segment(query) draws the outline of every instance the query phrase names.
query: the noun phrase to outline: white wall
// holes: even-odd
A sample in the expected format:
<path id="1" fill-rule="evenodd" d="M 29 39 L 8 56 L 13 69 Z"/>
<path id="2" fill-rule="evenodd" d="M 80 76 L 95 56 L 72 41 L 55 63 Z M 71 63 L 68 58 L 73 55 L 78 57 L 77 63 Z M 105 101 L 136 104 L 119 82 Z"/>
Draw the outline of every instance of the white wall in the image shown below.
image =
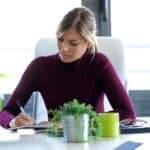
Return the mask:
<path id="1" fill-rule="evenodd" d="M 126 59 L 128 71 L 128 77 L 129 89 L 150 89 L 150 58 L 149 60 L 150 52 L 150 21 L 149 17 L 150 11 L 149 7 L 150 5 L 150 1 L 148 0 L 113 0 L 111 1 L 112 25 L 112 35 L 115 36 L 119 37 L 125 42 L 126 46 Z"/>
<path id="2" fill-rule="evenodd" d="M 0 3 L 0 17 L 1 21 L 0 28 L 0 48 L 29 48 L 33 47 L 35 43 L 39 38 L 47 36 L 51 36 L 55 35 L 55 32 L 57 25 L 62 17 L 67 11 L 76 6 L 80 6 L 80 0 L 53 0 L 55 1 L 47 0 L 1 0 Z"/>
<path id="3" fill-rule="evenodd" d="M 0 73 L 4 73 L 8 74 L 8 78 L 0 78 L 0 91 L 8 91 L 12 92 L 20 78 L 24 70 L 29 63 L 34 57 L 34 49 L 37 41 L 41 38 L 46 37 L 50 37 L 55 36 L 55 32 L 58 24 L 61 19 L 64 15 L 67 12 L 74 7 L 81 6 L 81 0 L 53 0 L 55 1 L 49 0 L 0 0 Z"/>

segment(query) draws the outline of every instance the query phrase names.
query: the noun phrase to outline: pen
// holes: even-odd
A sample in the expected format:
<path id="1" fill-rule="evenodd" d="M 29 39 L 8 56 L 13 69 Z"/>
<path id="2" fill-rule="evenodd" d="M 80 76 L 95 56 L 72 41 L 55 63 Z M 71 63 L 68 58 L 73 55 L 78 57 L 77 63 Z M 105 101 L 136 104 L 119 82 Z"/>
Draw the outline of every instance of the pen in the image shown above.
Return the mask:
<path id="1" fill-rule="evenodd" d="M 19 100 L 16 100 L 16 103 L 17 105 L 20 109 L 22 113 L 26 113 L 25 112 Z"/>

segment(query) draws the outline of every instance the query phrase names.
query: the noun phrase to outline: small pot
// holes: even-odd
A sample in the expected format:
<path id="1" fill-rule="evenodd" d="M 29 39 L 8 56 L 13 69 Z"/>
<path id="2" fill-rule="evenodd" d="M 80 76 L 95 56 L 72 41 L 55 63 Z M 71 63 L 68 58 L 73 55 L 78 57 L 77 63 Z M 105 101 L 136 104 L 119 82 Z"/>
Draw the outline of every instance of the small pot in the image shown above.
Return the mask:
<path id="1" fill-rule="evenodd" d="M 88 141 L 89 125 L 89 115 L 87 114 L 83 114 L 80 116 L 76 116 L 70 115 L 62 117 L 62 122 L 63 128 L 64 138 L 66 142 L 84 142 Z"/>

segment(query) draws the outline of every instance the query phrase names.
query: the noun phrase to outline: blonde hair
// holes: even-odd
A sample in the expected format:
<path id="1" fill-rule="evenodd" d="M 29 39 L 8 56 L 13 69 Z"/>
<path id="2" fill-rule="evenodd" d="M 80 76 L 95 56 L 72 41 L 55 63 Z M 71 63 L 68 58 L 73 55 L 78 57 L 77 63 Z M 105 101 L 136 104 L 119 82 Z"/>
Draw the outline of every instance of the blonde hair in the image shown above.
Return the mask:
<path id="1" fill-rule="evenodd" d="M 91 48 L 90 48 L 93 52 L 97 51 L 97 46 L 95 38 L 97 37 L 95 36 L 96 30 L 96 21 L 94 13 L 89 9 L 85 7 L 78 7 L 80 8 L 75 8 L 68 12 L 63 18 L 59 25 L 57 30 L 57 34 L 62 34 L 66 31 L 71 28 L 75 28 L 81 35 L 85 40 L 91 44 Z"/>

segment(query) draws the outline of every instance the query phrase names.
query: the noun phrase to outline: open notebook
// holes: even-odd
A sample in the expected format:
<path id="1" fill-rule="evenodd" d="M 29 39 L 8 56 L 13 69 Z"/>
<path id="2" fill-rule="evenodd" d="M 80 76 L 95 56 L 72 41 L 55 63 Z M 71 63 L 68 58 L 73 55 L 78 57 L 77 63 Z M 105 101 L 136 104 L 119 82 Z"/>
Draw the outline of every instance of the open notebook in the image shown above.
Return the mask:
<path id="1" fill-rule="evenodd" d="M 9 128 L 9 130 L 14 131 L 18 130 L 19 129 L 33 129 L 37 131 L 39 131 L 37 130 L 43 131 L 49 128 L 51 125 L 49 122 L 45 122 L 40 124 L 35 124 L 28 126 L 22 126 L 13 128 Z"/>
<path id="2" fill-rule="evenodd" d="M 141 119 L 136 119 L 136 123 L 132 125 L 126 125 L 120 124 L 120 131 L 122 134 L 137 133 L 141 133 L 150 132 L 150 124 L 147 120 Z"/>
<path id="3" fill-rule="evenodd" d="M 120 133 L 123 134 L 135 133 L 139 133 L 150 132 L 150 123 L 147 121 L 143 119 L 136 119 L 136 123 L 133 125 L 126 125 L 120 124 Z M 24 126 L 12 128 L 10 128 L 10 130 L 15 131 L 19 129 L 32 129 L 36 130 L 37 134 L 39 132 L 43 132 L 47 130 L 47 129 L 51 127 L 52 124 L 49 122 L 43 122 L 45 123 L 31 125 L 29 126 Z M 62 131 L 62 126 L 61 129 Z"/>

